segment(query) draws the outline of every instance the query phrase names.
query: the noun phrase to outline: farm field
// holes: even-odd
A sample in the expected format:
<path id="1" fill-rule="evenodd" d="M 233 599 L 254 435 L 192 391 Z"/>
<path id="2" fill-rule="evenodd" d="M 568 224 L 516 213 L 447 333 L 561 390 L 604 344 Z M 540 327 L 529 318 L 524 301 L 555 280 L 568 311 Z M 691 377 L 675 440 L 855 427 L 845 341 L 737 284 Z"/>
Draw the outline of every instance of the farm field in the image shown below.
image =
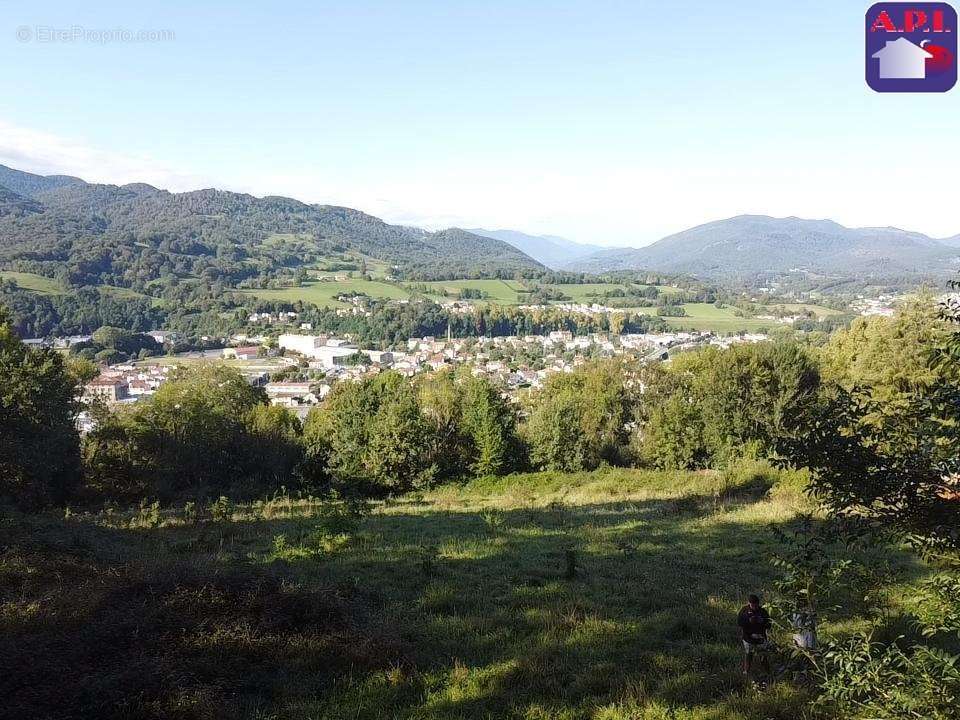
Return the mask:
<path id="1" fill-rule="evenodd" d="M 599 296 L 604 292 L 619 289 L 625 289 L 625 285 L 609 283 L 590 283 L 588 284 L 554 284 L 544 285 L 545 288 L 558 291 L 572 298 L 573 302 L 586 303 L 593 303 L 604 304 L 605 298 Z M 640 288 L 645 286 L 639 285 L 635 285 L 634 287 Z"/>
<path id="2" fill-rule="evenodd" d="M 0 278 L 7 279 L 15 281 L 20 288 L 42 294 L 61 294 L 64 292 L 61 287 L 54 279 L 36 274 L 12 271 L 0 271 Z"/>
<path id="3" fill-rule="evenodd" d="M 637 720 L 794 720 L 802 715 L 807 696 L 785 680 L 758 694 L 739 671 L 740 647 L 734 616 L 746 593 L 768 589 L 775 575 L 769 560 L 778 543 L 769 526 L 789 527 L 805 504 L 796 475 L 777 481 L 770 470 L 727 477 L 709 472 L 662 472 L 610 469 L 578 474 L 539 473 L 484 480 L 398 498 L 357 514 L 340 504 L 282 498 L 236 507 L 224 498 L 209 509 L 163 510 L 146 506 L 126 512 L 7 520 L 0 526 L 5 584 L 21 589 L 4 597 L 4 635 L 0 643 L 10 687 L 4 702 L 12 717 L 73 712 L 77 716 L 120 717 L 108 710 L 122 705 L 127 716 L 222 718 L 344 718 Z M 846 633 L 864 625 L 851 604 L 842 628 Z M 24 690 L 51 676 L 59 680 L 38 696 Z"/>
<path id="4" fill-rule="evenodd" d="M 688 315 L 684 317 L 668 317 L 664 318 L 672 328 L 684 330 L 710 331 L 723 334 L 772 328 L 778 326 L 774 321 L 751 318 L 741 318 L 734 315 L 733 310 L 727 307 L 720 309 L 709 303 L 686 303 L 682 305 Z M 654 307 L 631 308 L 632 312 L 655 315 L 658 309 Z"/>
<path id="5" fill-rule="evenodd" d="M 164 300 L 141 293 L 129 288 L 107 285 L 99 285 L 98 288 L 103 292 L 122 299 L 140 299 L 149 300 L 155 306 L 161 305 Z"/>
<path id="6" fill-rule="evenodd" d="M 707 330 L 717 332 L 755 331 L 764 328 L 776 327 L 776 323 L 769 320 L 760 320 L 753 318 L 740 318 L 735 315 L 733 309 L 728 307 L 718 308 L 714 305 L 709 303 L 687 303 L 682 305 L 687 313 L 687 317 L 667 318 L 670 325 L 679 329 L 698 330 Z"/>
<path id="7" fill-rule="evenodd" d="M 302 286 L 272 290 L 268 289 L 245 290 L 244 294 L 249 294 L 268 300 L 294 302 L 299 300 L 327 307 L 345 307 L 346 305 L 333 299 L 339 294 L 353 292 L 364 293 L 374 298 L 405 299 L 411 295 L 408 291 L 396 285 L 374 280 L 348 279 L 343 281 L 318 280 L 308 281 Z"/>
<path id="8" fill-rule="evenodd" d="M 431 297 L 442 300 L 442 291 L 445 290 L 452 295 L 465 288 L 480 290 L 488 296 L 479 302 L 491 302 L 507 305 L 523 303 L 523 293 L 526 289 L 524 285 L 512 280 L 490 279 L 468 279 L 464 280 L 437 281 L 422 283 L 437 290 Z"/>

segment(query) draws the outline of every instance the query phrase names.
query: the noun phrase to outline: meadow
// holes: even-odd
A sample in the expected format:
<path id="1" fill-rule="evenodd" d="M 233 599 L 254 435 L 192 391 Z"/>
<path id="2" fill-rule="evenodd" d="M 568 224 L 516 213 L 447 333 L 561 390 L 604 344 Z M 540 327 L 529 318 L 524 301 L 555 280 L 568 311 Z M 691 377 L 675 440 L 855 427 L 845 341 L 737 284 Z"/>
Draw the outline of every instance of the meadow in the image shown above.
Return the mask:
<path id="1" fill-rule="evenodd" d="M 769 561 L 779 542 L 770 527 L 788 528 L 807 507 L 800 476 L 758 468 L 733 474 L 605 469 L 579 474 L 537 473 L 479 480 L 366 505 L 284 497 L 236 507 L 225 498 L 206 508 L 162 509 L 155 505 L 62 517 L 6 516 L 0 522 L 0 685 L 9 717 L 97 717 L 447 719 L 735 720 L 804 717 L 808 694 L 786 680 L 758 692 L 741 675 L 736 613 L 747 593 L 769 588 L 775 572 Z M 844 629 L 863 622 L 851 608 Z"/>
<path id="2" fill-rule="evenodd" d="M 338 295 L 354 292 L 385 299 L 408 299 L 415 293 L 399 284 L 378 279 L 365 280 L 359 278 L 333 279 L 337 275 L 344 275 L 343 271 L 327 271 L 313 269 L 314 278 L 297 287 L 245 290 L 244 294 L 267 300 L 291 302 L 304 301 L 323 307 L 349 307 L 335 299 Z M 686 303 L 682 305 L 687 315 L 683 317 L 665 319 L 672 328 L 684 330 L 702 330 L 724 333 L 768 329 L 778 326 L 773 320 L 736 317 L 731 307 L 718 308 L 708 303 Z M 482 291 L 485 299 L 468 302 L 513 305 L 528 302 L 528 289 L 523 283 L 513 280 L 485 279 L 468 279 L 422 283 L 436 290 L 427 296 L 436 301 L 444 300 L 444 291 L 453 299 L 461 289 L 468 288 Z M 599 294 L 623 286 L 609 283 L 545 285 L 548 289 L 561 291 L 574 302 L 603 304 L 604 300 Z M 52 279 L 29 273 L 2 271 L 0 276 L 15 280 L 21 288 L 44 294 L 63 293 L 62 288 Z M 821 306 L 796 304 L 777 306 L 795 312 L 810 310 L 822 318 L 839 312 Z M 149 297 L 129 289 L 102 285 L 103 290 L 119 297 L 140 298 Z M 374 273 L 385 271 L 386 265 L 368 260 L 368 268 Z M 638 307 L 628 311 L 655 315 L 655 307 Z M 660 290 L 667 295 L 677 290 L 666 286 Z M 359 262 L 359 258 L 347 257 L 345 259 Z M 153 299 L 155 305 L 161 300 Z"/>
<path id="3" fill-rule="evenodd" d="M 492 302 L 507 305 L 514 305 L 525 301 L 524 298 L 528 290 L 523 284 L 513 280 L 491 279 L 470 279 L 466 280 L 459 280 L 439 281 L 424 283 L 437 291 L 429 296 L 438 299 L 442 298 L 442 292 L 446 291 L 451 295 L 455 296 L 460 290 L 469 288 L 481 291 L 485 294 L 484 302 Z"/>
<path id="4" fill-rule="evenodd" d="M 64 292 L 60 285 L 54 279 L 32 273 L 9 271 L 0 271 L 0 279 L 14 280 L 20 288 L 42 294 L 60 294 Z"/>
<path id="5" fill-rule="evenodd" d="M 350 278 L 338 281 L 331 279 L 309 281 L 302 286 L 271 290 L 252 290 L 244 292 L 269 300 L 295 301 L 300 300 L 328 307 L 344 307 L 333 298 L 342 293 L 361 292 L 373 297 L 389 299 L 405 299 L 413 294 L 408 288 L 388 282 Z M 721 333 L 749 332 L 777 327 L 777 323 L 768 319 L 747 318 L 737 317 L 731 307 L 716 308 L 712 303 L 683 303 L 686 316 L 665 318 L 674 329 L 711 331 Z M 529 302 L 528 288 L 522 283 L 512 280 L 486 279 L 469 279 L 419 283 L 436 290 L 426 295 L 433 300 L 455 299 L 460 290 L 467 288 L 482 291 L 485 298 L 468 302 L 513 305 Z M 609 283 L 561 284 L 544 285 L 547 289 L 559 291 L 571 299 L 565 302 L 591 303 L 605 303 L 600 293 L 624 287 Z M 822 317 L 838 312 L 815 305 L 784 306 L 795 311 L 808 308 Z M 625 308 L 625 311 L 656 315 L 656 307 Z M 661 290 L 667 295 L 679 292 L 675 289 L 667 287 Z"/>
<path id="6" fill-rule="evenodd" d="M 308 280 L 302 286 L 277 289 L 260 289 L 243 291 L 244 293 L 268 300 L 291 302 L 302 301 L 312 303 L 324 307 L 347 307 L 348 305 L 335 300 L 336 296 L 352 292 L 365 294 L 371 297 L 393 299 L 405 299 L 410 297 L 410 293 L 400 286 L 376 280 L 365 280 L 358 278 L 349 278 L 340 281 L 325 279 Z"/>
<path id="7" fill-rule="evenodd" d="M 777 323 L 770 320 L 737 317 L 731 307 L 718 308 L 712 303 L 686 303 L 682 305 L 686 313 L 686 317 L 667 318 L 668 323 L 673 327 L 686 330 L 704 330 L 722 333 L 726 332 L 753 331 L 777 327 Z"/>

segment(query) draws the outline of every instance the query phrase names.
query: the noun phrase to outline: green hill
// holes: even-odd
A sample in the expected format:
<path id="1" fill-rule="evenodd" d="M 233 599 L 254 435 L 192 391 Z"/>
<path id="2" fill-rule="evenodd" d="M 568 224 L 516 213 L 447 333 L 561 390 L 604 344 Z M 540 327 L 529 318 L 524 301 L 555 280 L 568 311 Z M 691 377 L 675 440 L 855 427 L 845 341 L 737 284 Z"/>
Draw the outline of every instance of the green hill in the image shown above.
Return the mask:
<path id="1" fill-rule="evenodd" d="M 278 278 L 339 252 L 353 251 L 393 266 L 398 276 L 416 279 L 444 279 L 450 277 L 510 277 L 517 272 L 541 272 L 546 268 L 509 244 L 456 229 L 434 232 L 392 225 L 352 208 L 305 204 L 286 197 L 262 197 L 211 189 L 176 194 L 140 183 L 122 186 L 90 184 L 75 178 L 37 176 L 0 166 L 0 268 L 60 277 L 70 286 L 113 284 L 142 291 L 146 284 L 161 279 L 199 279 L 228 286 L 247 280 Z M 290 239 L 276 243 L 277 236 Z"/>

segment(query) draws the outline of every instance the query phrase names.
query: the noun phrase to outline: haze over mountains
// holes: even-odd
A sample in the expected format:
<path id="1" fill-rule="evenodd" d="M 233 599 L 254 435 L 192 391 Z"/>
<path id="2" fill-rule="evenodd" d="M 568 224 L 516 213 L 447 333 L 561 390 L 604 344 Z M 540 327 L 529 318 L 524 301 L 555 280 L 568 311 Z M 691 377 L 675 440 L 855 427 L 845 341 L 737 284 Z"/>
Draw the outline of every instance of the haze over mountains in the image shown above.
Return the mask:
<path id="1" fill-rule="evenodd" d="M 396 266 L 408 278 L 492 276 L 551 268 L 594 273 L 639 270 L 688 274 L 711 280 L 741 280 L 791 272 L 842 278 L 940 277 L 956 272 L 960 264 L 960 235 L 939 240 L 897 228 L 848 228 L 833 221 L 746 215 L 711 222 L 671 235 L 643 248 L 609 248 L 578 243 L 556 236 L 538 236 L 511 230 L 449 229 L 436 232 L 390 224 L 355 209 L 307 204 L 286 197 L 260 197 L 211 189 L 176 194 L 144 184 L 114 185 L 93 184 L 65 175 L 41 176 L 0 166 L 0 267 L 17 267 L 52 276 L 70 266 L 75 284 L 106 282 L 130 286 L 130 266 L 138 264 L 139 280 L 194 263 L 193 277 L 215 264 L 215 273 L 231 283 L 265 270 L 306 264 L 332 252 L 354 251 Z M 144 271 L 141 255 L 157 267 Z"/>
<path id="2" fill-rule="evenodd" d="M 467 230 L 475 234 L 507 242 L 548 267 L 554 269 L 558 269 L 586 257 L 607 250 L 603 246 L 578 243 L 559 236 L 547 235 L 533 235 L 513 230 L 488 230 L 480 228 L 472 228 Z"/>
<path id="3" fill-rule="evenodd" d="M 960 235 L 939 241 L 920 233 L 891 228 L 848 228 L 830 220 L 810 220 L 793 217 L 777 218 L 759 215 L 743 215 L 701 225 L 664 238 L 644 248 L 608 248 L 563 264 L 564 269 L 592 272 L 600 272 L 642 269 L 676 273 L 686 273 L 709 279 L 742 278 L 795 271 L 838 277 L 864 277 L 937 276 L 954 272 L 960 264 Z"/>

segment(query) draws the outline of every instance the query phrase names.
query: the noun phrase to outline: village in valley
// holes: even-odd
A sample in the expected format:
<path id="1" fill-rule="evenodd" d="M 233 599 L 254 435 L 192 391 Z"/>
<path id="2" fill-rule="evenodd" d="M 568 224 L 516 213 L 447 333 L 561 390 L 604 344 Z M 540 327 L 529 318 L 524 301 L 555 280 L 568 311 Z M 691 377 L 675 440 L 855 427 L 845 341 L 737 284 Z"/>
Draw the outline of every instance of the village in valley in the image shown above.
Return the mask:
<path id="1" fill-rule="evenodd" d="M 240 369 L 251 384 L 263 387 L 271 403 L 292 409 L 301 419 L 340 382 L 349 381 L 391 370 L 407 377 L 457 366 L 469 366 L 473 374 L 487 376 L 513 398 L 522 388 L 539 388 L 550 373 L 570 372 L 591 358 L 627 355 L 653 361 L 668 359 L 669 353 L 710 344 L 725 347 L 738 342 L 755 342 L 767 339 L 765 334 L 751 333 L 722 337 L 709 332 L 682 332 L 612 335 L 605 332 L 576 337 L 570 331 L 556 331 L 545 335 L 463 338 L 410 337 L 404 350 L 388 351 L 362 348 L 349 339 L 319 334 L 285 333 L 275 337 L 238 335 L 230 339 L 234 344 L 220 349 L 111 365 L 85 386 L 85 399 L 97 398 L 111 404 L 134 403 L 153 394 L 179 365 L 224 362 Z M 90 413 L 81 414 L 81 430 L 90 430 Z"/>
<path id="2" fill-rule="evenodd" d="M 263 388 L 271 404 L 291 410 L 301 420 L 326 397 L 337 383 L 354 381 L 389 370 L 408 377 L 445 368 L 469 367 L 472 374 L 492 380 L 512 401 L 518 401 L 524 390 L 540 388 L 551 373 L 569 373 L 590 359 L 624 356 L 648 362 L 668 362 L 672 354 L 711 345 L 723 348 L 739 343 L 753 343 L 770 339 L 766 331 L 727 333 L 705 330 L 613 334 L 605 331 L 577 336 L 569 331 L 553 331 L 542 335 L 458 337 L 412 337 L 388 350 L 364 347 L 351 337 L 312 332 L 311 323 L 300 323 L 296 312 L 251 312 L 247 318 L 248 331 L 225 338 L 202 337 L 212 348 L 145 358 L 101 367 L 99 375 L 85 384 L 83 402 L 100 401 L 112 406 L 130 405 L 153 395 L 178 367 L 220 362 L 238 369 L 251 385 Z M 877 299 L 863 299 L 854 306 L 860 315 L 889 314 L 897 298 L 885 296 Z M 177 333 L 159 330 L 145 333 L 169 351 L 178 341 Z M 612 308 L 571 305 L 567 310 L 585 315 L 611 313 Z M 72 345 L 89 341 L 89 335 L 52 340 L 59 349 L 69 350 Z M 79 415 L 78 425 L 83 434 L 93 429 L 95 420 L 88 410 Z M 337 311 L 341 315 L 354 315 L 367 312 L 361 300 Z M 449 301 L 443 305 L 451 313 L 470 311 L 473 306 Z"/>

